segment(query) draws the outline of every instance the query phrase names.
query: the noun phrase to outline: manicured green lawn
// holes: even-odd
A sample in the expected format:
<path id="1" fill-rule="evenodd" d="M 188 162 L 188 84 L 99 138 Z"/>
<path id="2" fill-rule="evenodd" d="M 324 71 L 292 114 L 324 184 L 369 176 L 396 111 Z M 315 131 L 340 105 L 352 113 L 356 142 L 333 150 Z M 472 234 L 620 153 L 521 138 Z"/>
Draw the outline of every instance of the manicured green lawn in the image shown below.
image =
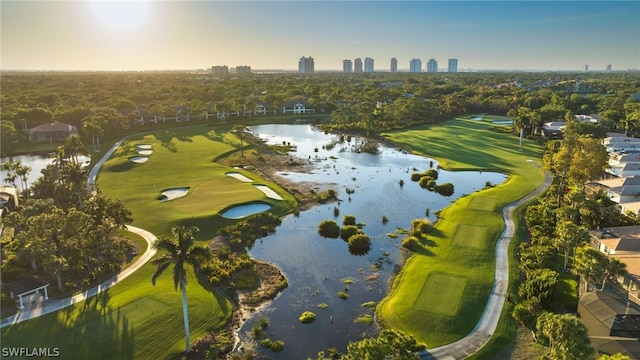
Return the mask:
<path id="1" fill-rule="evenodd" d="M 462 338 L 473 330 L 480 318 L 487 302 L 492 284 L 495 265 L 495 244 L 504 226 L 500 212 L 504 206 L 523 197 L 542 183 L 544 175 L 540 168 L 541 148 L 534 142 L 525 140 L 520 151 L 518 137 L 488 130 L 493 126 L 493 117 L 485 116 L 483 120 L 454 119 L 440 124 L 420 127 L 383 134 L 389 140 L 401 147 L 438 160 L 441 167 L 450 170 L 472 169 L 498 171 L 509 175 L 508 180 L 502 184 L 461 198 L 440 213 L 435 232 L 428 237 L 438 245 L 429 248 L 430 252 L 413 254 L 396 278 L 389 294 L 377 307 L 378 318 L 387 326 L 408 332 L 429 347 L 440 346 Z M 446 287 L 460 285 L 460 279 L 465 279 L 460 302 L 450 301 L 448 307 L 442 304 L 427 313 L 417 300 L 432 277 L 432 273 L 458 280 L 446 283 L 440 287 L 428 286 L 435 293 L 451 293 Z M 502 324 L 503 329 L 511 328 Z"/>
<path id="2" fill-rule="evenodd" d="M 107 195 L 120 199 L 133 213 L 133 225 L 149 230 L 158 236 L 170 236 L 170 228 L 182 219 L 201 228 L 200 239 L 210 239 L 218 229 L 232 222 L 219 216 L 220 211 L 233 205 L 258 200 L 270 204 L 275 214 L 282 215 L 292 211 L 295 205 L 295 199 L 276 184 L 267 181 L 252 173 L 217 164 L 213 160 L 222 155 L 236 150 L 240 145 L 240 139 L 231 133 L 217 131 L 207 126 L 163 130 L 145 135 L 130 137 L 104 165 L 98 176 L 97 184 Z M 165 189 L 189 187 L 187 196 L 170 201 L 158 201 Z M 152 152 L 147 162 L 139 164 L 129 161 L 131 157 L 138 155 L 136 145 L 150 145 Z M 264 195 L 254 184 L 265 184 L 282 196 L 284 200 L 273 200 Z M 254 183 L 246 183 L 225 175 L 228 172 L 238 172 L 254 180 Z"/>

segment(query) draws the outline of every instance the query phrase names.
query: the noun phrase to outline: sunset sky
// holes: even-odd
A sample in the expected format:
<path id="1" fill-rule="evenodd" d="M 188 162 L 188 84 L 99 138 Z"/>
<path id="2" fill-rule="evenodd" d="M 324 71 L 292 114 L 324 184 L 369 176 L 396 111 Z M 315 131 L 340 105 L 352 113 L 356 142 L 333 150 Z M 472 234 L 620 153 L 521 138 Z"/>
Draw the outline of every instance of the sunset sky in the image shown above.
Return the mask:
<path id="1" fill-rule="evenodd" d="M 420 58 L 424 65 L 429 58 L 435 58 L 444 69 L 448 58 L 458 58 L 458 67 L 479 70 L 579 70 L 585 63 L 593 70 L 604 70 L 608 63 L 616 70 L 640 69 L 640 1 L 611 2 L 587 1 L 552 2 L 548 1 L 413 1 L 406 2 L 370 1 L 126 1 L 119 2 L 79 1 L 2 1 L 0 5 L 1 37 L 0 66 L 1 70 L 182 70 L 203 69 L 215 65 L 248 65 L 255 69 L 296 69 L 300 56 L 313 56 L 316 70 L 341 70 L 343 59 L 373 57 L 376 70 L 388 70 L 390 58 L 397 57 L 399 69 L 408 68 L 411 58 Z"/>

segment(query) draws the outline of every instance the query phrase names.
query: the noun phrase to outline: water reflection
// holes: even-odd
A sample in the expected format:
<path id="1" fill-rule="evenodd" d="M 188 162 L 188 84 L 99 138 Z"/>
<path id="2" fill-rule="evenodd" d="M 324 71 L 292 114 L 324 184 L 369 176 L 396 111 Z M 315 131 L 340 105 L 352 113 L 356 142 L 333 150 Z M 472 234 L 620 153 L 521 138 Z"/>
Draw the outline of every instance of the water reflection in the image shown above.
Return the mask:
<path id="1" fill-rule="evenodd" d="M 347 343 L 378 334 L 375 326 L 355 323 L 356 319 L 364 315 L 373 315 L 372 307 L 362 307 L 362 303 L 379 301 L 386 295 L 392 274 L 396 271 L 401 255 L 400 244 L 404 236 L 398 229 L 408 229 L 412 219 L 426 217 L 435 223 L 437 211 L 449 205 L 458 197 L 484 188 L 487 182 L 500 184 L 507 178 L 502 174 L 486 172 L 450 172 L 438 169 L 438 184 L 449 182 L 455 185 L 455 194 L 449 198 L 426 190 L 410 179 L 411 173 L 437 167 L 436 161 L 382 146 L 378 154 L 358 153 L 354 151 L 362 140 L 355 138 L 340 143 L 338 135 L 325 134 L 308 125 L 261 125 L 250 129 L 267 143 L 277 144 L 288 143 L 297 147 L 296 156 L 314 165 L 310 173 L 289 172 L 280 174 L 294 181 L 322 183 L 323 187 L 336 189 L 340 199 L 337 203 L 322 205 L 300 213 L 298 217 L 287 216 L 275 233 L 255 244 L 249 253 L 255 258 L 275 264 L 281 268 L 288 277 L 289 287 L 271 304 L 253 316 L 241 329 L 241 334 L 249 332 L 260 317 L 269 316 L 270 324 L 266 331 L 271 341 L 284 340 L 284 351 L 276 353 L 260 348 L 261 355 L 279 359 L 305 359 L 331 347 L 345 353 Z M 340 239 L 325 238 L 318 233 L 318 224 L 323 220 L 334 220 L 342 227 L 342 215 L 353 214 L 371 240 L 369 252 L 352 254 L 347 243 Z M 316 322 L 302 325 L 297 318 L 306 310 L 317 314 Z M 347 298 L 339 297 L 338 293 L 347 294 Z M 320 308 L 319 304 L 327 304 L 326 308 Z"/>
<path id="2" fill-rule="evenodd" d="M 42 175 L 41 172 L 47 165 L 53 164 L 53 158 L 48 155 L 19 155 L 15 156 L 0 157 L 0 163 L 20 161 L 22 165 L 32 168 L 27 177 L 27 182 L 29 186 Z M 91 159 L 90 156 L 84 155 L 78 155 L 78 162 L 88 165 Z M 0 181 L 2 181 L 7 175 L 5 171 L 0 171 Z M 20 189 L 20 182 L 15 183 Z"/>

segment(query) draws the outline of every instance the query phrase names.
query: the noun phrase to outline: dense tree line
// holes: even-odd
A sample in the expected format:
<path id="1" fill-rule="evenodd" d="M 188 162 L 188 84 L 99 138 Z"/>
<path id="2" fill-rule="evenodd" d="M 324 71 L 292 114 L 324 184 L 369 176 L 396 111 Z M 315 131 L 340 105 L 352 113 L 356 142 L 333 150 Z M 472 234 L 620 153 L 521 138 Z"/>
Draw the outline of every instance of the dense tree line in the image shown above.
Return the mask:
<path id="1" fill-rule="evenodd" d="M 116 230 L 123 228 L 130 220 L 130 212 L 118 201 L 107 197 L 98 190 L 94 192 L 87 189 L 87 170 L 78 160 L 78 155 L 82 148 L 82 144 L 77 137 L 70 137 L 56 154 L 55 162 L 42 170 L 42 176 L 29 187 L 24 182 L 23 200 L 17 208 L 9 209 L 4 219 L 5 230 L 2 237 L 2 282 L 9 282 L 35 275 L 56 284 L 57 292 L 78 289 L 117 272 L 124 263 L 132 247 L 127 240 L 116 237 Z"/>
<path id="2" fill-rule="evenodd" d="M 214 111 L 248 117 L 243 112 L 257 109 L 258 102 L 268 103 L 273 109 L 280 109 L 284 101 L 305 99 L 314 106 L 316 113 L 331 115 L 331 128 L 365 132 L 369 134 L 418 124 L 431 123 L 465 113 L 488 113 L 514 116 L 516 130 L 525 129 L 532 133 L 542 122 L 580 114 L 599 113 L 605 129 L 620 129 L 634 133 L 640 118 L 640 104 L 631 96 L 640 92 L 640 78 L 637 73 L 524 73 L 520 74 L 498 73 L 424 74 L 388 73 L 352 75 L 329 73 L 302 77 L 297 74 L 241 74 L 218 77 L 206 74 L 142 72 L 135 73 L 2 73 L 1 116 L 2 153 L 10 152 L 27 139 L 23 130 L 56 120 L 78 127 L 84 142 L 98 149 L 101 139 L 115 139 L 126 133 L 161 126 L 160 122 L 138 122 L 139 117 L 177 117 L 195 122 L 221 122 L 215 116 L 205 119 L 204 113 Z"/>

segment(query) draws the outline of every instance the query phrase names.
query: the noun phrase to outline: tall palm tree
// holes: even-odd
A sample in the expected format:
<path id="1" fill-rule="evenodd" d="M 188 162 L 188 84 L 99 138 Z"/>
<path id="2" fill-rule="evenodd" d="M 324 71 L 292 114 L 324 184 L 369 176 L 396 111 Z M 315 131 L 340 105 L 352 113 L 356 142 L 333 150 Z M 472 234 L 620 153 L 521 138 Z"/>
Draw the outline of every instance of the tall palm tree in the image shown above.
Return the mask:
<path id="1" fill-rule="evenodd" d="M 151 281 L 154 286 L 157 278 L 171 265 L 173 265 L 173 280 L 175 289 L 180 288 L 182 296 L 183 314 L 186 337 L 186 347 L 185 352 L 190 352 L 190 335 L 188 314 L 186 288 L 187 280 L 187 270 L 186 265 L 189 264 L 194 267 L 194 271 L 199 268 L 202 261 L 206 259 L 210 258 L 211 254 L 208 248 L 199 246 L 193 246 L 196 237 L 199 231 L 198 227 L 186 227 L 183 225 L 177 225 L 172 228 L 172 233 L 177 239 L 170 239 L 164 238 L 155 242 L 153 246 L 158 250 L 163 250 L 167 252 L 158 258 L 154 259 L 151 263 L 157 266 L 156 270 L 152 277 Z"/>

